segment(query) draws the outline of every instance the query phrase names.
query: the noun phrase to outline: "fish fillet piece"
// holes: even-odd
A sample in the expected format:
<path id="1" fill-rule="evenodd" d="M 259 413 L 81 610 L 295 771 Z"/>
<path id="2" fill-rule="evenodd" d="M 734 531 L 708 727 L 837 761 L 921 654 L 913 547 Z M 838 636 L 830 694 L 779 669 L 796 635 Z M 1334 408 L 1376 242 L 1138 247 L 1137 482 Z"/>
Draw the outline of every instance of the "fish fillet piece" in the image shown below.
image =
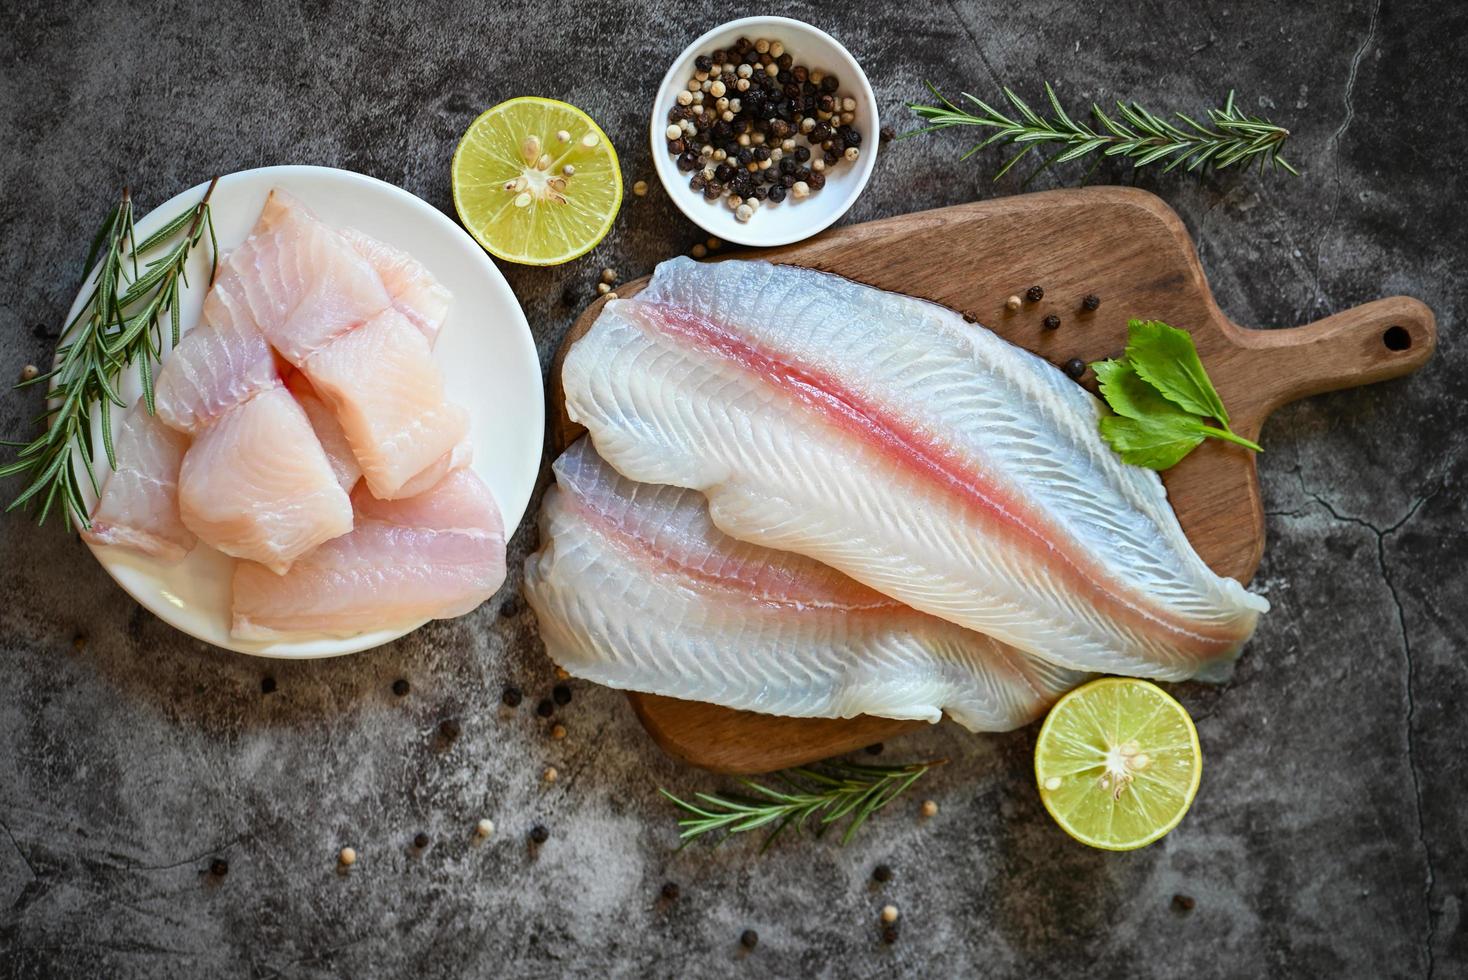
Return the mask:
<path id="1" fill-rule="evenodd" d="M 452 452 L 468 433 L 468 413 L 446 399 L 442 375 L 421 332 L 395 309 L 388 309 L 311 356 L 302 367 L 319 395 L 331 406 L 373 493 L 385 499 L 403 495 L 405 484 Z"/>
<path id="2" fill-rule="evenodd" d="M 206 318 L 184 336 L 165 361 L 155 381 L 155 404 L 159 418 L 181 432 L 193 433 L 257 393 L 280 385 L 276 356 L 251 319 L 239 316 L 235 294 L 239 288 L 238 274 L 226 267 L 208 296 Z"/>
<path id="3" fill-rule="evenodd" d="M 649 287 L 634 299 L 611 302 L 565 360 L 563 379 L 570 416 L 588 428 L 601 455 L 630 479 L 697 489 L 708 495 L 713 523 L 736 538 L 815 558 L 907 604 L 1070 668 L 1169 679 L 1223 676 L 1268 604 L 1235 581 L 1216 576 L 1190 547 L 1155 472 L 1126 465 L 1098 436 L 1100 402 L 1049 364 L 940 306 L 808 270 L 741 260 L 700 265 L 681 258 L 660 264 Z"/>
<path id="4" fill-rule="evenodd" d="M 618 475 L 583 438 L 553 464 L 558 485 L 547 492 L 541 515 L 541 550 L 525 561 L 525 591 L 552 659 L 572 674 L 606 685 L 784 716 L 849 718 L 861 714 L 936 722 L 944 712 L 972 731 L 1002 731 L 1025 725 L 1085 676 L 1033 658 L 984 635 L 916 611 L 811 559 L 738 541 L 713 526 L 703 496 L 691 490 L 634 483 Z"/>
<path id="5" fill-rule="evenodd" d="M 295 370 L 287 381 L 287 388 L 305 413 L 326 456 L 331 469 L 343 491 L 349 495 L 361 476 L 361 470 L 345 434 L 333 411 L 317 394 L 303 373 Z"/>
<path id="6" fill-rule="evenodd" d="M 283 386 L 259 393 L 200 432 L 184 457 L 179 480 L 179 506 L 183 523 L 202 540 L 226 554 L 262 563 L 276 573 L 283 573 L 295 559 L 352 528 L 352 509 L 304 411 Z"/>
<path id="7" fill-rule="evenodd" d="M 340 231 L 345 240 L 367 260 L 380 277 L 396 308 L 421 331 L 431 346 L 435 341 L 452 304 L 452 293 L 433 276 L 424 265 L 404 251 L 377 240 L 354 228 L 345 228 Z"/>
<path id="8" fill-rule="evenodd" d="M 298 367 L 313 353 L 389 307 L 393 301 L 374 267 L 339 233 L 319 220 L 289 194 L 276 188 L 269 195 L 260 216 L 249 237 L 223 262 L 227 273 L 233 273 L 230 290 L 214 289 L 206 300 L 205 318 L 217 323 L 223 303 L 232 303 L 231 317 L 247 317 L 282 356 Z"/>
<path id="9" fill-rule="evenodd" d="M 450 618 L 470 612 L 498 589 L 506 575 L 503 519 L 491 492 L 472 470 L 455 471 L 425 494 L 397 501 L 376 500 L 361 485 L 353 497 L 358 519 L 353 532 L 328 542 L 295 563 L 288 573 L 278 577 L 255 563 L 240 562 L 235 569 L 232 634 L 241 639 L 266 639 L 286 634 L 321 633 L 343 635 L 434 618 Z"/>
<path id="10" fill-rule="evenodd" d="M 471 439 L 467 436 L 450 450 L 419 473 L 404 483 L 398 492 L 398 497 L 412 497 L 422 493 L 444 479 L 450 472 L 469 466 L 473 459 L 473 447 Z"/>
<path id="11" fill-rule="evenodd" d="M 163 424 L 140 399 L 125 419 L 113 444 L 119 467 L 109 477 L 91 517 L 91 527 L 83 531 L 81 537 L 94 544 L 123 546 L 171 562 L 182 558 L 195 546 L 196 538 L 180 520 L 178 502 L 178 482 L 181 463 L 189 444 L 189 437 Z"/>

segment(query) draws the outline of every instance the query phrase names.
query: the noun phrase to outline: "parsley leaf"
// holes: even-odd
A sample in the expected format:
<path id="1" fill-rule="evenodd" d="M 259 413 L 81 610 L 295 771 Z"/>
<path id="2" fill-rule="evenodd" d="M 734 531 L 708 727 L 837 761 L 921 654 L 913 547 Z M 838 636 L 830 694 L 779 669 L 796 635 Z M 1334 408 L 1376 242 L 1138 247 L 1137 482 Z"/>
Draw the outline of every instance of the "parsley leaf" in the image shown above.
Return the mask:
<path id="1" fill-rule="evenodd" d="M 1127 353 L 1122 359 L 1092 363 L 1104 399 L 1115 413 L 1099 420 L 1101 434 L 1126 463 L 1158 470 L 1169 469 L 1210 436 L 1260 452 L 1260 446 L 1231 432 L 1225 407 L 1207 375 L 1189 334 L 1159 321 L 1130 320 Z M 1219 421 L 1221 428 L 1206 423 L 1206 418 Z"/>

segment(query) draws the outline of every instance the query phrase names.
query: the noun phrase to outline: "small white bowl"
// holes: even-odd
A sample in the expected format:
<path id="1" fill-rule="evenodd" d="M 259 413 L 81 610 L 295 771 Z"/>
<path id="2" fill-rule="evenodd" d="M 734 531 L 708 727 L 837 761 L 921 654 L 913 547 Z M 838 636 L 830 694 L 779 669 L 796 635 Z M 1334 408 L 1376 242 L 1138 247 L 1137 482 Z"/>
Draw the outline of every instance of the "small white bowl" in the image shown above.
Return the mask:
<path id="1" fill-rule="evenodd" d="M 873 170 L 878 143 L 879 124 L 877 104 L 867 76 L 847 49 L 825 32 L 798 20 L 773 16 L 758 16 L 731 21 L 704 34 L 686 48 L 672 64 L 659 87 L 651 115 L 650 134 L 652 157 L 658 177 L 674 203 L 692 221 L 723 241 L 758 247 L 785 245 L 812 236 L 836 222 L 861 194 Z M 855 124 L 863 136 L 859 158 L 853 164 L 844 161 L 828 170 L 825 186 L 801 201 L 789 196 L 779 204 L 763 202 L 749 222 L 740 222 L 723 197 L 711 202 L 688 187 L 691 174 L 678 171 L 676 157 L 667 151 L 668 111 L 676 105 L 676 96 L 693 75 L 695 57 L 731 46 L 740 37 L 780 41 L 796 63 L 837 76 L 841 82 L 839 93 L 853 97 L 857 103 Z"/>

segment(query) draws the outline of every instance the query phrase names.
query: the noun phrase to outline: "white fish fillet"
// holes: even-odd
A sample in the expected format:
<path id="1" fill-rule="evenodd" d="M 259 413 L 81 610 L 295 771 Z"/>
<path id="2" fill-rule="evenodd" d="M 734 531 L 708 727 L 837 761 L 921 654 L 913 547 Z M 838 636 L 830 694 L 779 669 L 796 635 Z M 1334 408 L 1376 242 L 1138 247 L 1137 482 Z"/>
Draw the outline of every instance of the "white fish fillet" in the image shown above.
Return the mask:
<path id="1" fill-rule="evenodd" d="M 1053 666 L 985 636 L 912 609 L 808 558 L 737 541 L 712 526 L 703 496 L 691 490 L 634 483 L 618 475 L 583 438 L 554 463 L 557 485 L 547 492 L 541 515 L 541 550 L 525 561 L 525 591 L 552 659 L 574 675 L 611 686 L 779 715 L 802 717 L 851 717 L 861 714 L 936 722 L 944 712 L 971 731 L 1003 731 L 1028 723 L 1085 675 Z"/>
<path id="2" fill-rule="evenodd" d="M 452 293 L 444 286 L 416 259 L 404 251 L 377 240 L 354 228 L 341 229 L 341 234 L 371 265 L 378 274 L 392 299 L 393 305 L 421 331 L 431 346 L 435 341 L 452 304 Z"/>
<path id="3" fill-rule="evenodd" d="M 215 314 L 184 335 L 166 360 L 155 382 L 155 403 L 159 418 L 180 432 L 193 433 L 257 393 L 281 385 L 276 355 L 250 319 L 238 317 L 233 293 L 239 288 L 238 276 L 226 266 L 205 302 Z"/>
<path id="4" fill-rule="evenodd" d="M 228 412 L 197 434 L 182 463 L 179 482 L 179 507 L 183 523 L 204 541 L 226 554 L 262 563 L 279 574 L 285 571 L 292 562 L 328 540 L 351 531 L 353 511 L 303 410 L 284 387 L 279 386 L 260 393 Z"/>
<path id="5" fill-rule="evenodd" d="M 457 470 L 425 494 L 396 501 L 377 501 L 361 485 L 353 497 L 358 520 L 353 532 L 328 542 L 297 562 L 286 575 L 276 576 L 255 563 L 240 562 L 235 570 L 232 634 L 238 638 L 259 639 L 302 633 L 347 634 L 434 618 L 449 618 L 470 612 L 498 589 L 505 576 L 505 541 L 501 515 L 490 491 L 470 469 Z"/>
<path id="6" fill-rule="evenodd" d="M 660 265 L 649 288 L 631 300 L 612 301 L 566 359 L 563 376 L 570 416 L 587 426 L 601 455 L 630 479 L 697 489 L 708 495 L 713 522 L 735 538 L 808 555 L 912 606 L 1070 668 L 1174 679 L 1225 671 L 1268 603 L 1213 573 L 1189 546 L 1154 472 L 1124 465 L 1098 435 L 1099 402 L 1054 367 L 943 307 L 807 270 L 739 260 L 701 265 L 679 258 Z"/>
<path id="7" fill-rule="evenodd" d="M 208 319 L 249 319 L 277 352 L 306 375 L 320 397 L 331 407 L 374 494 L 385 499 L 403 495 L 405 484 L 452 452 L 468 431 L 467 412 L 446 400 L 442 376 L 425 333 L 402 313 L 373 264 L 343 235 L 320 221 L 287 193 L 274 190 L 249 238 L 227 258 L 227 290 L 214 289 L 204 308 Z M 398 260 L 391 273 L 399 286 L 411 271 Z M 421 284 L 405 288 L 412 294 L 434 290 Z M 430 315 L 415 305 L 405 304 L 422 316 Z M 412 485 L 417 490 L 431 477 Z"/>
<path id="8" fill-rule="evenodd" d="M 180 520 L 177 496 L 180 465 L 189 443 L 188 437 L 168 427 L 148 411 L 141 398 L 125 419 L 113 444 L 119 468 L 110 475 L 91 517 L 91 527 L 82 532 L 82 537 L 95 544 L 124 546 L 169 562 L 180 560 L 195 546 L 196 538 Z"/>
<path id="9" fill-rule="evenodd" d="M 319 397 L 303 373 L 294 370 L 287 381 L 287 388 L 305 413 L 329 463 L 331 469 L 343 491 L 350 494 L 361 475 L 361 470 L 344 432 L 333 411 Z"/>

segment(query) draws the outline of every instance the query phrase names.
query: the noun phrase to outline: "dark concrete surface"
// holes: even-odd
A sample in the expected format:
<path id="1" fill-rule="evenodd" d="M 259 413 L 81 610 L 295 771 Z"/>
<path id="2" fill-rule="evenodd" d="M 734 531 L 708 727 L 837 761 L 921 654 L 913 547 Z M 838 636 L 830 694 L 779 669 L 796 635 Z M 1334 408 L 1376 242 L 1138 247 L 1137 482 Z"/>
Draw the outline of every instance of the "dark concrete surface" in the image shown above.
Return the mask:
<path id="1" fill-rule="evenodd" d="M 79 543 L 13 515 L 0 522 L 0 977 L 409 976 L 1461 976 L 1468 970 L 1465 667 L 1468 614 L 1464 480 L 1468 475 L 1468 353 L 1459 337 L 1465 296 L 1463 4 L 1328 3 L 795 3 L 784 9 L 834 31 L 866 66 L 890 124 L 901 128 L 924 79 L 993 96 L 1002 82 L 1033 95 L 1050 78 L 1071 104 L 1135 96 L 1156 109 L 1204 110 L 1235 86 L 1245 104 L 1293 128 L 1289 155 L 1305 176 L 1141 176 L 1187 219 L 1223 309 L 1245 324 L 1291 326 L 1385 294 L 1413 294 L 1436 310 L 1443 339 L 1437 359 L 1416 377 L 1312 400 L 1283 410 L 1263 433 L 1270 548 L 1255 585 L 1274 603 L 1230 685 L 1178 689 L 1198 720 L 1207 769 L 1193 813 L 1158 846 L 1122 856 L 1089 851 L 1065 839 L 1042 812 L 1029 772 L 1033 732 L 974 738 L 948 725 L 888 745 L 884 759 L 952 759 L 844 849 L 831 840 L 789 840 L 762 856 L 753 840 L 680 850 L 658 784 L 686 792 L 726 782 L 673 764 L 646 741 L 621 696 L 577 682 L 558 742 L 532 708 L 554 679 L 513 580 L 479 611 L 372 652 L 332 662 L 281 664 L 211 650 L 163 626 L 117 589 Z M 615 139 L 628 181 L 653 178 L 643 136 L 648 101 L 668 59 L 699 30 L 750 9 L 703 3 L 154 3 L 10 1 L 0 31 L 0 374 L 46 360 L 78 278 L 83 241 L 121 183 L 130 182 L 145 210 L 210 174 L 282 162 L 339 165 L 402 185 L 451 213 L 447 167 L 456 138 L 479 110 L 515 94 L 553 95 L 587 108 Z M 605 264 L 633 277 L 701 238 L 657 189 L 627 202 L 612 235 L 588 258 L 554 270 L 506 268 L 546 359 Z M 1020 191 L 1018 173 L 992 185 L 998 151 L 961 163 L 958 136 L 890 144 L 848 222 Z M 0 395 L 5 437 L 27 434 L 34 394 Z M 898 943 L 881 945 L 876 911 L 889 900 L 903 910 Z M 471 846 L 471 826 L 487 815 L 499 828 L 488 844 Z M 348 876 L 335 871 L 336 852 L 349 843 L 362 857 Z M 528 694 L 516 713 L 498 707 L 506 681 Z M 459 719 L 463 735 L 446 746 L 435 732 L 442 719 Z M 1039 178 L 1036 189 L 1080 179 L 1074 167 Z M 534 545 L 528 525 L 513 539 L 512 563 Z M 880 890 L 869 883 L 878 861 L 897 872 Z M 925 795 L 942 805 L 929 822 L 915 815 Z M 525 836 L 540 822 L 551 837 L 534 851 Z M 758 949 L 740 952 L 742 929 L 759 930 Z M 665 880 L 682 886 L 676 903 L 657 898 Z M 1111 166 L 1098 179 L 1133 179 Z"/>

